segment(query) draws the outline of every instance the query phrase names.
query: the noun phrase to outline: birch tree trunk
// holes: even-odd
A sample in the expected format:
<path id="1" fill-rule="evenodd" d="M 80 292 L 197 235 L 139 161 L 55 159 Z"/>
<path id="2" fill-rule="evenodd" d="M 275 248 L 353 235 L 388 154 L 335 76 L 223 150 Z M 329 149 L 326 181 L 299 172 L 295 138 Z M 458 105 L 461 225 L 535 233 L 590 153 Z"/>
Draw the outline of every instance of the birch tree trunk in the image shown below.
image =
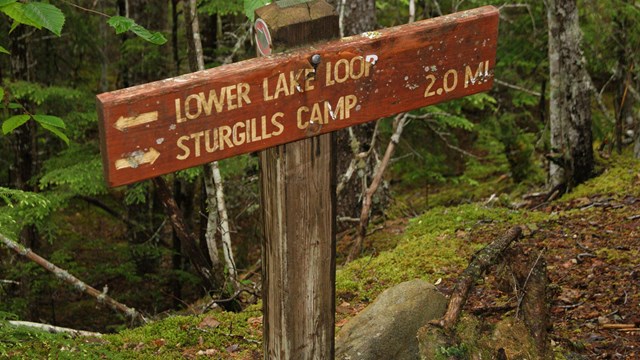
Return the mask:
<path id="1" fill-rule="evenodd" d="M 550 122 L 552 150 L 556 153 L 551 159 L 549 171 L 549 179 L 551 187 L 565 186 L 568 190 L 592 176 L 594 163 L 592 144 L 590 94 L 588 78 L 585 68 L 585 61 L 580 47 L 581 31 L 579 26 L 577 0 L 546 0 L 549 38 L 550 88 Z"/>
<path id="2" fill-rule="evenodd" d="M 204 171 L 210 173 L 205 175 L 205 179 L 210 175 L 210 182 L 213 186 L 205 186 L 209 207 L 209 218 L 207 231 L 207 244 L 211 261 L 215 264 L 219 262 L 219 256 L 215 239 L 216 223 L 216 217 L 219 222 L 225 263 L 229 274 L 229 279 L 236 289 L 238 286 L 236 275 L 236 268 L 232 250 L 228 217 L 224 196 L 223 183 L 217 160 L 204 166 Z M 189 0 L 188 5 L 188 10 L 185 11 L 187 23 L 187 30 L 188 36 L 192 43 L 189 47 L 193 55 L 189 56 L 191 69 L 193 71 L 200 71 L 205 70 L 202 43 L 200 34 L 199 21 L 197 15 L 197 0 Z M 217 215 L 211 212 L 216 212 L 210 204 L 217 204 Z M 213 229 L 208 228 L 215 225 Z"/>

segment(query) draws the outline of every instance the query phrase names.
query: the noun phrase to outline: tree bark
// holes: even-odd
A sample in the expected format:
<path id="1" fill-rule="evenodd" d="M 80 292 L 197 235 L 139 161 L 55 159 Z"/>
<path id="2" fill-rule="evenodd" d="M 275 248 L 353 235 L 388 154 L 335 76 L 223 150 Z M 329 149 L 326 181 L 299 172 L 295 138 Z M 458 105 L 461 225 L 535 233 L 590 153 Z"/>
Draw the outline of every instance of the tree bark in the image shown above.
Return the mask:
<path id="1" fill-rule="evenodd" d="M 236 276 L 237 272 L 231 242 L 229 223 L 225 201 L 224 192 L 224 186 L 219 167 L 217 161 L 204 166 L 204 172 L 210 172 L 213 188 L 209 186 L 205 187 L 209 204 L 216 204 L 223 248 L 223 253 L 229 276 L 229 279 L 235 290 L 239 287 Z M 205 70 L 204 59 L 199 22 L 197 15 L 197 0 L 189 0 L 188 7 L 185 11 L 185 18 L 187 21 L 187 32 L 189 41 L 189 62 L 192 71 L 200 71 Z M 214 237 L 217 226 L 212 229 L 207 229 L 208 237 L 207 242 L 209 249 L 212 262 L 218 258 L 217 250 L 212 250 L 211 246 L 215 246 L 215 239 L 211 245 L 211 232 Z M 208 226 L 214 225 L 212 221 L 209 221 Z"/>
<path id="2" fill-rule="evenodd" d="M 623 145 L 630 143 L 625 138 L 625 129 L 633 126 L 633 112 L 635 101 L 629 90 L 632 85 L 633 77 L 634 57 L 635 53 L 629 39 L 628 28 L 633 25 L 633 20 L 630 20 L 625 11 L 622 7 L 617 12 L 613 19 L 614 25 L 615 52 L 617 53 L 618 67 L 616 79 L 615 100 L 614 101 L 616 118 L 615 135 L 615 143 L 618 154 L 622 153 Z M 629 0 L 623 0 L 623 4 L 629 5 Z"/>
<path id="3" fill-rule="evenodd" d="M 222 269 L 218 268 L 211 269 L 206 259 L 200 251 L 195 235 L 189 230 L 170 190 L 163 178 L 158 177 L 153 179 L 154 184 L 171 222 L 176 234 L 180 241 L 184 254 L 188 257 L 198 274 L 207 285 L 207 287 L 221 292 L 224 299 L 228 294 L 225 290 L 225 281 Z"/>
<path id="4" fill-rule="evenodd" d="M 337 157 L 337 174 L 338 178 L 336 215 L 340 218 L 357 218 L 361 212 L 363 194 L 371 180 L 376 163 L 372 151 L 365 158 L 358 158 L 360 154 L 367 153 L 371 146 L 374 133 L 375 123 L 371 122 L 338 131 L 336 135 Z M 328 2 L 335 7 L 339 16 L 340 36 L 349 36 L 373 30 L 377 28 L 375 0 L 333 0 Z M 338 232 L 351 226 L 351 223 L 338 223 Z"/>
<path id="5" fill-rule="evenodd" d="M 341 37 L 354 35 L 373 30 L 377 27 L 377 22 L 375 0 L 333 0 L 328 2 L 335 7 L 339 16 L 340 32 Z"/>
<path id="6" fill-rule="evenodd" d="M 585 61 L 580 47 L 581 35 L 578 19 L 577 0 L 546 0 L 549 38 L 550 86 L 550 113 L 551 147 L 556 154 L 550 164 L 549 177 L 551 188 L 563 184 L 569 189 L 591 177 L 593 173 L 594 162 L 592 144 L 590 94 L 589 80 L 585 68 Z"/>

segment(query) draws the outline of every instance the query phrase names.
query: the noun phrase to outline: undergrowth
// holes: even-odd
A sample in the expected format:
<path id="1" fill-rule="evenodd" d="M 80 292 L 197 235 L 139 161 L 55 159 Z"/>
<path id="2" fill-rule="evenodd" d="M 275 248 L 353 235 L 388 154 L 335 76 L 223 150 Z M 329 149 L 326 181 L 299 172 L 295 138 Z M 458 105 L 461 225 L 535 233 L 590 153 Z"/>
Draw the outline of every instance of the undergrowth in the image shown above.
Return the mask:
<path id="1" fill-rule="evenodd" d="M 216 358 L 248 359 L 261 357 L 261 340 L 262 328 L 259 305 L 255 305 L 240 313 L 212 312 L 197 316 L 172 316 L 135 329 L 125 330 L 98 338 L 76 338 L 8 325 L 11 315 L 4 313 L 0 317 L 0 357 L 23 359 L 55 358 L 60 359 L 100 359 L 178 359 L 205 356 Z M 394 236 L 395 248 L 374 255 L 364 256 L 338 270 L 336 277 L 336 290 L 338 301 L 370 302 L 383 290 L 406 280 L 421 278 L 431 282 L 456 275 L 467 263 L 472 254 L 485 245 L 468 234 L 478 227 L 491 227 L 494 233 L 499 233 L 516 224 L 534 226 L 543 222 L 558 220 L 558 212 L 516 211 L 502 206 L 487 206 L 482 203 L 472 203 L 451 207 L 435 207 L 409 220 L 405 231 Z M 584 197 L 605 196 L 613 197 L 640 196 L 640 162 L 627 155 L 613 157 L 599 176 L 577 187 L 574 191 L 557 200 L 556 204 L 567 203 Z M 621 256 L 616 252 L 603 250 L 602 257 Z"/>

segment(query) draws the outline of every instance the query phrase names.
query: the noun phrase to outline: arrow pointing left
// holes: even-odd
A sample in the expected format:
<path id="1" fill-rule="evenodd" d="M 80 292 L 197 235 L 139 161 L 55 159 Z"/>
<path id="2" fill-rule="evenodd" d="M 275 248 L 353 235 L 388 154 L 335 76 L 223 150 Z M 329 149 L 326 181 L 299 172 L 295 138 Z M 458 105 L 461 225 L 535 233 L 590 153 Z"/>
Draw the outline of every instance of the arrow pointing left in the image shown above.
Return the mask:
<path id="1" fill-rule="evenodd" d="M 115 128 L 121 131 L 123 131 L 131 127 L 140 125 L 156 121 L 158 118 L 158 111 L 151 112 L 145 113 L 135 116 L 131 117 L 126 117 L 122 116 L 118 119 L 114 125 Z"/>
<path id="2" fill-rule="evenodd" d="M 116 160 L 115 165 L 116 169 L 119 170 L 127 168 L 137 168 L 141 165 L 146 164 L 153 164 L 160 156 L 160 152 L 153 148 L 149 148 L 147 152 L 141 151 L 143 150 L 138 150 L 128 154 L 124 158 Z"/>

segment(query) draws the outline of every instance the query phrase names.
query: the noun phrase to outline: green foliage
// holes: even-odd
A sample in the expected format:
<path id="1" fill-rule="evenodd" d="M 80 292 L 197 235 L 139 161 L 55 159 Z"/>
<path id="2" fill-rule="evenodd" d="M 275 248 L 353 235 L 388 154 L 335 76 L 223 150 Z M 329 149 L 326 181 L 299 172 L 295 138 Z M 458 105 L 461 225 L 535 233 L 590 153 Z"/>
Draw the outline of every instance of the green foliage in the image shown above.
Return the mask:
<path id="1" fill-rule="evenodd" d="M 42 189 L 54 189 L 70 198 L 77 195 L 90 196 L 105 195 L 107 191 L 103 175 L 100 155 L 95 148 L 89 145 L 78 145 L 74 144 L 56 156 L 51 158 L 44 162 L 42 174 L 39 180 L 39 184 Z"/>
<path id="2" fill-rule="evenodd" d="M 512 177 L 515 182 L 520 182 L 525 180 L 535 172 L 535 167 L 533 155 L 534 151 L 535 136 L 531 133 L 525 132 L 522 128 L 517 125 L 519 114 L 509 113 L 504 113 L 499 120 L 492 119 L 488 122 L 494 126 L 493 133 L 499 141 L 503 144 L 505 151 L 505 155 L 509 163 Z"/>
<path id="3" fill-rule="evenodd" d="M 46 129 L 47 130 L 55 135 L 62 140 L 68 145 L 69 145 L 69 138 L 61 131 L 59 127 L 53 126 L 49 124 L 43 124 L 41 123 L 42 128 Z"/>
<path id="4" fill-rule="evenodd" d="M 65 22 L 65 17 L 61 10 L 52 4 L 40 2 L 29 2 L 24 5 L 24 12 L 27 17 L 32 20 L 38 25 L 37 28 L 43 27 L 58 36 L 60 36 Z"/>
<path id="5" fill-rule="evenodd" d="M 244 12 L 245 14 L 252 22 L 255 21 L 255 10 L 270 3 L 270 1 L 268 0 L 244 0 Z"/>
<path id="6" fill-rule="evenodd" d="M 21 108 L 22 114 L 11 116 L 2 122 L 2 130 L 5 135 L 23 125 L 28 121 L 32 119 L 44 129 L 47 130 L 62 140 L 68 145 L 70 140 L 62 130 L 66 128 L 65 122 L 61 118 L 51 115 L 33 114 L 23 105 L 19 101 L 26 101 L 38 105 L 43 105 L 46 101 L 56 100 L 60 98 L 67 99 L 77 99 L 80 93 L 76 91 L 68 91 L 66 89 L 55 87 L 42 87 L 36 84 L 25 82 L 18 82 L 14 83 L 7 83 L 7 87 L 12 98 L 12 102 L 9 103 L 8 109 L 14 109 Z"/>
<path id="7" fill-rule="evenodd" d="M 162 33 L 158 32 L 152 32 L 139 25 L 132 19 L 126 17 L 118 16 L 113 16 L 106 22 L 115 29 L 117 35 L 128 31 L 132 32 L 141 38 L 149 42 L 157 45 L 161 45 L 166 44 L 167 40 Z"/>
<path id="8" fill-rule="evenodd" d="M 44 28 L 50 31 L 59 37 L 65 22 L 65 17 L 61 10 L 52 4 L 41 2 L 35 2 L 31 1 L 25 3 L 14 0 L 0 0 L 0 10 L 13 20 L 11 31 L 21 24 L 22 24 L 40 29 Z"/>
<path id="9" fill-rule="evenodd" d="M 437 349 L 436 354 L 438 356 L 443 358 L 441 359 L 450 359 L 451 357 L 459 359 L 465 358 L 469 354 L 469 350 L 466 344 L 458 344 L 460 345 L 446 347 L 442 346 Z"/>
<path id="10" fill-rule="evenodd" d="M 15 237 L 23 226 L 31 224 L 37 224 L 49 216 L 54 209 L 54 203 L 43 194 L 2 187 L 0 187 L 0 218 L 0 227 L 5 235 L 9 236 L 13 235 Z"/>
<path id="11" fill-rule="evenodd" d="M 68 138 L 60 129 L 66 128 L 63 120 L 57 117 L 49 115 L 27 115 L 24 114 L 20 115 L 15 115 L 5 120 L 2 124 L 2 129 L 4 136 L 21 126 L 25 124 L 28 120 L 32 119 L 41 125 L 41 127 L 49 131 L 64 141 L 68 146 L 69 142 Z"/>
<path id="12" fill-rule="evenodd" d="M 147 202 L 147 197 L 150 191 L 150 181 L 139 182 L 128 186 L 125 195 L 124 203 L 127 205 L 143 204 Z"/>
<path id="13" fill-rule="evenodd" d="M 218 14 L 222 16 L 230 14 L 238 14 L 243 12 L 245 0 L 204 0 L 199 4 L 198 8 L 199 12 L 211 15 Z"/>
<path id="14" fill-rule="evenodd" d="M 92 95 L 78 90 L 65 87 L 52 86 L 48 87 L 29 82 L 9 82 L 4 84 L 7 91 L 6 98 L 7 110 L 20 110 L 21 114 L 11 116 L 3 122 L 3 131 L 5 135 L 32 119 L 44 129 L 54 134 L 68 145 L 70 140 L 67 134 L 76 139 L 81 139 L 87 130 L 96 128 L 96 117 L 94 109 L 94 100 Z M 66 114 L 67 122 L 58 116 L 49 115 L 45 113 L 53 113 Z"/>
<path id="15" fill-rule="evenodd" d="M 31 119 L 31 116 L 22 114 L 23 115 L 15 115 L 3 121 L 2 126 L 2 130 L 4 135 L 5 135 L 11 132 L 15 129 L 24 124 L 29 120 Z"/>

